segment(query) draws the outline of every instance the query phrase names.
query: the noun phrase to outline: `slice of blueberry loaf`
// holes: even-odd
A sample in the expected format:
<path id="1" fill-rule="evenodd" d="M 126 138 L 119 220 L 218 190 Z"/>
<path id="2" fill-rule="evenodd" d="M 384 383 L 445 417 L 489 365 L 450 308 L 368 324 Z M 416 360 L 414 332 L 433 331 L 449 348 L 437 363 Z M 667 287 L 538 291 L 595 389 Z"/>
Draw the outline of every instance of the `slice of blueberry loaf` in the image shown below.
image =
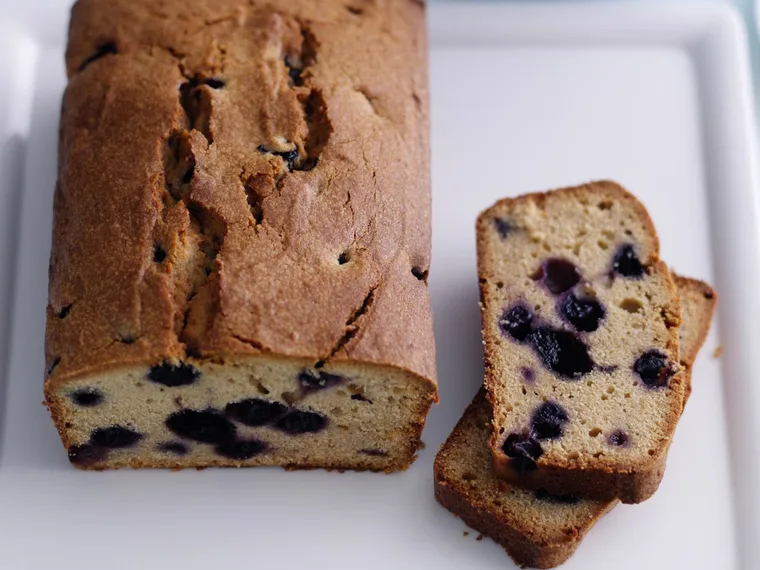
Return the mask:
<path id="1" fill-rule="evenodd" d="M 683 370 L 679 364 L 678 339 L 681 316 L 679 299 L 668 268 L 659 259 L 659 242 L 650 218 L 640 201 L 613 182 L 600 182 L 501 201 L 481 214 L 477 223 L 478 266 L 481 290 L 486 386 L 493 409 L 493 435 L 491 441 L 495 472 L 515 485 L 602 500 L 618 498 L 627 503 L 639 503 L 655 493 L 664 471 L 667 451 L 684 403 L 685 384 Z"/>
<path id="2" fill-rule="evenodd" d="M 602 515 L 616 504 L 618 500 L 598 501 L 582 499 L 569 495 L 553 495 L 544 490 L 530 491 L 511 486 L 493 474 L 491 455 L 488 443 L 490 438 L 491 407 L 482 388 L 467 409 L 436 457 L 435 466 L 435 496 L 440 503 L 474 529 L 501 544 L 518 565 L 540 568 L 552 568 L 565 562 L 575 551 L 588 531 Z M 715 291 L 702 281 L 674 276 L 683 305 L 683 322 L 680 346 L 682 365 L 687 369 L 686 378 L 689 385 L 693 363 L 709 329 L 716 302 Z"/>
<path id="3" fill-rule="evenodd" d="M 66 60 L 69 79 L 62 106 L 47 310 L 45 399 L 71 461 L 79 468 L 248 466 L 263 465 L 392 471 L 406 468 L 413 462 L 429 406 L 437 399 L 433 330 L 427 282 L 430 256 L 430 217 L 427 80 L 424 4 L 406 0 L 383 2 L 280 0 L 253 3 L 230 0 L 80 0 L 73 6 Z"/>

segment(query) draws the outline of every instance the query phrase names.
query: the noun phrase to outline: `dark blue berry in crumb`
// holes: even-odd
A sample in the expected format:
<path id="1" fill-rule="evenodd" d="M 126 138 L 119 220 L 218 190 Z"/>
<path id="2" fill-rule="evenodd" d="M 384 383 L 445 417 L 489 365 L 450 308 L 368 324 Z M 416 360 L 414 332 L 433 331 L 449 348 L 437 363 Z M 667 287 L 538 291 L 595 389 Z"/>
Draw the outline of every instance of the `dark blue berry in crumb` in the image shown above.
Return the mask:
<path id="1" fill-rule="evenodd" d="M 547 327 L 540 327 L 530 335 L 530 340 L 534 349 L 546 366 L 564 378 L 577 379 L 593 370 L 593 363 L 588 353 L 588 348 L 585 343 L 578 338 L 576 334 Z"/>
<path id="2" fill-rule="evenodd" d="M 156 245 L 154 248 L 154 256 L 153 258 L 155 263 L 162 263 L 165 259 L 167 257 L 167 253 L 164 248 L 160 245 Z"/>
<path id="3" fill-rule="evenodd" d="M 104 428 L 98 428 L 91 433 L 90 442 L 96 446 L 111 449 L 130 447 L 136 444 L 143 436 L 139 433 L 129 428 L 117 425 Z"/>
<path id="4" fill-rule="evenodd" d="M 70 398 L 76 405 L 84 407 L 93 407 L 98 405 L 103 402 L 104 398 L 103 393 L 96 389 L 92 388 L 85 388 L 74 391 L 70 394 Z"/>
<path id="5" fill-rule="evenodd" d="M 148 373 L 148 379 L 156 383 L 169 387 L 183 386 L 192 384 L 198 380 L 201 374 L 199 370 L 187 363 L 181 362 L 176 364 L 168 361 L 163 361 L 161 364 L 153 366 Z"/>
<path id="6" fill-rule="evenodd" d="M 178 456 L 182 456 L 186 455 L 189 451 L 188 447 L 184 444 L 179 442 L 167 442 L 157 445 L 158 449 L 166 453 Z"/>
<path id="7" fill-rule="evenodd" d="M 307 391 L 314 390 L 319 390 L 336 386 L 344 382 L 345 378 L 339 375 L 321 371 L 316 372 L 309 370 L 302 370 L 298 376 L 298 381 L 302 389 Z"/>
<path id="8" fill-rule="evenodd" d="M 665 355 L 656 350 L 650 350 L 639 357 L 636 361 L 633 368 L 645 385 L 651 388 L 665 387 L 676 370 L 674 365 L 668 359 Z"/>
<path id="9" fill-rule="evenodd" d="M 61 357 L 55 357 L 47 369 L 47 375 L 50 376 L 61 361 Z"/>
<path id="10" fill-rule="evenodd" d="M 273 154 L 281 157 L 287 164 L 288 170 L 292 170 L 300 155 L 298 148 L 289 151 L 279 152 L 270 150 L 262 145 L 258 147 L 259 151 L 264 153 Z"/>
<path id="11" fill-rule="evenodd" d="M 370 404 L 374 403 L 368 398 L 361 394 L 352 394 L 351 397 L 352 400 L 366 402 Z"/>
<path id="12" fill-rule="evenodd" d="M 517 305 L 504 311 L 499 321 L 499 326 L 502 332 L 519 341 L 525 340 L 532 331 L 533 315 L 529 309 L 521 305 Z"/>
<path id="13" fill-rule="evenodd" d="M 327 426 L 328 418 L 319 413 L 296 410 L 293 410 L 280 419 L 275 425 L 279 429 L 289 434 L 294 435 L 306 433 L 315 433 L 320 431 Z"/>
<path id="14" fill-rule="evenodd" d="M 538 440 L 553 439 L 561 437 L 564 431 L 564 424 L 568 422 L 568 414 L 560 404 L 551 401 L 540 404 L 535 410 L 531 419 L 531 435 Z"/>
<path id="15" fill-rule="evenodd" d="M 69 314 L 72 307 L 71 303 L 61 308 L 59 312 L 57 314 L 58 318 L 63 319 L 65 319 Z"/>
<path id="16" fill-rule="evenodd" d="M 187 409 L 171 414 L 167 419 L 165 423 L 168 429 L 178 436 L 203 443 L 216 444 L 226 443 L 236 439 L 236 427 L 221 414 L 212 410 L 200 411 Z"/>
<path id="17" fill-rule="evenodd" d="M 625 244 L 618 249 L 613 259 L 613 272 L 625 277 L 640 277 L 644 272 L 644 268 L 639 259 L 632 244 Z"/>
<path id="18" fill-rule="evenodd" d="M 616 430 L 609 435 L 608 439 L 608 443 L 613 446 L 622 447 L 627 447 L 629 444 L 629 436 L 625 431 L 621 430 Z"/>
<path id="19" fill-rule="evenodd" d="M 601 321 L 605 315 L 605 311 L 601 304 L 595 299 L 581 299 L 571 293 L 560 302 L 559 311 L 562 316 L 577 330 L 583 332 L 592 332 L 597 330 Z"/>
<path id="20" fill-rule="evenodd" d="M 540 443 L 534 438 L 524 433 L 512 433 L 506 439 L 502 447 L 503 452 L 512 459 L 510 466 L 522 475 L 536 468 L 536 462 L 543 454 L 543 450 Z"/>
<path id="21" fill-rule="evenodd" d="M 532 368 L 526 367 L 521 367 L 521 374 L 523 381 L 527 384 L 534 384 L 536 377 L 535 372 Z"/>
<path id="22" fill-rule="evenodd" d="M 501 238 L 505 239 L 514 229 L 510 222 L 503 218 L 495 217 L 493 220 L 495 228 Z"/>
<path id="23" fill-rule="evenodd" d="M 558 495 L 549 493 L 543 489 L 538 489 L 534 495 L 537 500 L 558 504 L 564 504 L 571 505 L 576 504 L 582 500 L 578 497 L 571 495 Z"/>
<path id="24" fill-rule="evenodd" d="M 109 452 L 104 448 L 88 444 L 69 447 L 68 456 L 71 463 L 76 465 L 87 466 L 105 460 Z"/>
<path id="25" fill-rule="evenodd" d="M 267 450 L 267 446 L 263 441 L 253 439 L 241 440 L 232 441 L 217 445 L 215 448 L 216 453 L 228 459 L 243 460 L 249 459 Z"/>
<path id="26" fill-rule="evenodd" d="M 577 284 L 581 280 L 581 275 L 576 266 L 568 260 L 556 258 L 552 258 L 545 261 L 541 273 L 543 283 L 551 293 L 557 295 L 565 292 Z"/>
<path id="27" fill-rule="evenodd" d="M 364 448 L 366 449 L 361 449 L 360 448 L 359 453 L 371 456 L 386 456 L 389 454 L 385 451 L 380 449 L 370 448 Z"/>
<path id="28" fill-rule="evenodd" d="M 256 398 L 252 398 L 228 404 L 225 409 L 226 416 L 230 418 L 250 427 L 262 426 L 273 423 L 287 413 L 288 407 L 282 403 Z"/>
<path id="29" fill-rule="evenodd" d="M 222 79 L 218 78 L 212 78 L 214 77 L 203 80 L 203 83 L 213 89 L 221 89 L 225 87 L 225 83 Z"/>

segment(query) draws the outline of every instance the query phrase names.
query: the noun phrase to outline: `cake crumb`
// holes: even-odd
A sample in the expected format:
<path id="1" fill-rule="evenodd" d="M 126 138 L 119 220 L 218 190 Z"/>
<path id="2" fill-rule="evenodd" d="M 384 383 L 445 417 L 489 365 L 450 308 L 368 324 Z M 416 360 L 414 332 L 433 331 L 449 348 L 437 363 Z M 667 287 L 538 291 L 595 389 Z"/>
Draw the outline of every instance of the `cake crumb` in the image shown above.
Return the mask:
<path id="1" fill-rule="evenodd" d="M 463 531 L 463 536 L 465 537 L 469 536 L 470 533 L 467 531 Z"/>
<path id="2" fill-rule="evenodd" d="M 717 359 L 718 357 L 719 359 L 722 354 L 722 347 L 723 346 L 719 345 L 714 349 L 713 353 L 713 357 Z"/>
<path id="3" fill-rule="evenodd" d="M 477 541 L 481 541 L 483 540 L 483 536 L 482 534 L 478 534 L 478 536 L 476 538 Z"/>

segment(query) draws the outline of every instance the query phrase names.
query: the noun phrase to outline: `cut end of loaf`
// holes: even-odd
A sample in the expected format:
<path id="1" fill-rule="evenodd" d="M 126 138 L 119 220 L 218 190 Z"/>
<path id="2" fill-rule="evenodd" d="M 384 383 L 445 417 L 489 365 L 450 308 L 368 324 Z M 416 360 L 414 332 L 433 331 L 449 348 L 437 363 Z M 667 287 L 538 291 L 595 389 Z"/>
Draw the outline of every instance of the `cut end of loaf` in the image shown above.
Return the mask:
<path id="1" fill-rule="evenodd" d="M 557 492 L 565 490 L 600 500 L 619 497 L 626 502 L 641 502 L 655 491 L 663 473 L 667 449 L 683 406 L 686 380 L 679 358 L 678 341 L 681 313 L 678 295 L 668 268 L 659 259 L 659 242 L 650 217 L 639 200 L 615 183 L 606 181 L 500 201 L 478 217 L 478 260 L 482 302 L 486 367 L 485 383 L 493 405 L 495 430 L 491 442 L 496 472 L 515 484 Z"/>
<path id="2" fill-rule="evenodd" d="M 121 368 L 46 385 L 46 401 L 73 465 L 83 469 L 136 468 L 149 467 L 179 469 L 192 467 L 277 465 L 289 468 L 317 468 L 383 471 L 390 472 L 405 469 L 414 461 L 426 415 L 435 397 L 434 386 L 411 373 L 394 368 L 335 362 L 318 369 L 294 360 L 262 356 L 228 361 L 223 364 L 190 360 L 183 362 L 164 361 L 153 366 Z"/>

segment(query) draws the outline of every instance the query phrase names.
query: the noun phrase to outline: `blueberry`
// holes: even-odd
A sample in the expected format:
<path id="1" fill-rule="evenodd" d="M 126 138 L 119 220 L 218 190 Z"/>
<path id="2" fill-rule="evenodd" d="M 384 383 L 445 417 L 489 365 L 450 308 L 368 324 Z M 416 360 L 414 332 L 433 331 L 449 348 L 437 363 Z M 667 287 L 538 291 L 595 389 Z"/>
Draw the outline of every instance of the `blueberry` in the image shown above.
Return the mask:
<path id="1" fill-rule="evenodd" d="M 521 305 L 517 305 L 505 311 L 499 321 L 499 326 L 502 332 L 509 335 L 519 341 L 525 340 L 531 332 L 532 328 L 533 316 L 529 309 Z"/>
<path id="2" fill-rule="evenodd" d="M 563 317 L 579 331 L 586 332 L 592 332 L 598 329 L 600 321 L 605 317 L 605 311 L 601 304 L 595 299 L 579 299 L 576 295 L 571 293 L 564 298 L 560 304 L 559 311 Z"/>
<path id="3" fill-rule="evenodd" d="M 148 373 L 148 379 L 154 382 L 170 387 L 184 386 L 192 384 L 197 381 L 201 374 L 199 370 L 187 363 L 183 363 L 175 364 L 164 360 L 161 364 L 153 366 Z"/>
<path id="4" fill-rule="evenodd" d="M 667 385 L 670 378 L 675 372 L 675 368 L 665 355 L 656 350 L 650 350 L 639 357 L 636 361 L 633 368 L 642 380 L 645 385 L 651 388 L 663 387 Z"/>
<path id="5" fill-rule="evenodd" d="M 253 398 L 227 404 L 225 411 L 226 415 L 232 419 L 252 427 L 267 425 L 272 423 L 283 416 L 289 409 L 282 403 Z"/>
<path id="6" fill-rule="evenodd" d="M 616 430 L 609 435 L 608 439 L 608 443 L 613 446 L 624 447 L 628 446 L 629 442 L 629 436 L 625 431 L 621 430 Z"/>
<path id="7" fill-rule="evenodd" d="M 61 319 L 65 319 L 69 314 L 71 310 L 72 306 L 72 303 L 61 308 L 59 312 L 58 312 L 56 316 Z"/>
<path id="8" fill-rule="evenodd" d="M 235 440 L 236 434 L 236 428 L 232 423 L 219 413 L 212 410 L 200 411 L 187 409 L 171 414 L 165 422 L 168 429 L 180 437 L 204 443 L 215 444 L 220 444 Z"/>
<path id="9" fill-rule="evenodd" d="M 292 435 L 317 432 L 325 428 L 328 422 L 327 418 L 321 414 L 317 413 L 297 410 L 293 410 L 283 417 L 275 424 L 277 428 L 287 433 Z"/>
<path id="10" fill-rule="evenodd" d="M 287 164 L 289 171 L 292 171 L 295 164 L 299 158 L 300 154 L 298 148 L 288 151 L 279 152 L 270 150 L 263 145 L 258 146 L 259 151 L 264 153 L 273 154 L 281 157 Z"/>
<path id="11" fill-rule="evenodd" d="M 92 432 L 90 440 L 93 445 L 108 449 L 129 447 L 137 443 L 143 436 L 139 433 L 131 429 L 117 425 L 105 428 L 98 428 Z"/>
<path id="12" fill-rule="evenodd" d="M 304 391 L 319 390 L 335 386 L 344 382 L 345 378 L 341 376 L 322 371 L 315 372 L 310 370 L 304 370 L 298 374 L 298 382 Z"/>
<path id="13" fill-rule="evenodd" d="M 96 389 L 92 388 L 84 388 L 75 391 L 70 394 L 70 398 L 76 405 L 84 407 L 92 407 L 102 403 L 104 397 L 103 393 Z"/>
<path id="14" fill-rule="evenodd" d="M 157 244 L 154 248 L 154 254 L 153 259 L 155 263 L 161 263 L 165 260 L 167 256 L 167 252 L 165 250 L 162 246 Z"/>
<path id="15" fill-rule="evenodd" d="M 494 225 L 500 237 L 504 239 L 512 232 L 514 228 L 510 222 L 503 218 L 497 217 L 493 219 Z"/>
<path id="16" fill-rule="evenodd" d="M 564 378 L 576 379 L 592 370 L 593 363 L 589 355 L 587 346 L 574 333 L 558 330 L 548 327 L 540 327 L 530 335 L 531 344 L 546 366 Z"/>
<path id="17" fill-rule="evenodd" d="M 263 442 L 255 439 L 243 440 L 231 441 L 220 444 L 215 447 L 216 453 L 230 459 L 243 460 L 249 459 L 263 452 L 267 449 L 267 445 Z"/>
<path id="18" fill-rule="evenodd" d="M 169 454 L 180 456 L 186 455 L 189 451 L 188 447 L 184 444 L 179 442 L 166 442 L 160 444 L 157 446 L 159 450 Z"/>
<path id="19" fill-rule="evenodd" d="M 613 259 L 613 271 L 621 276 L 630 277 L 640 277 L 644 272 L 644 267 L 641 263 L 634 249 L 633 245 L 629 244 L 625 244 L 619 248 Z"/>
<path id="20" fill-rule="evenodd" d="M 563 434 L 563 426 L 569 419 L 567 413 L 562 406 L 555 402 L 544 402 L 536 408 L 532 416 L 531 423 L 531 435 L 538 440 L 560 438 Z"/>
<path id="21" fill-rule="evenodd" d="M 368 398 L 361 394 L 352 394 L 350 399 L 365 402 L 371 404 L 374 402 Z"/>
<path id="22" fill-rule="evenodd" d="M 579 503 L 581 499 L 578 497 L 571 495 L 558 495 L 549 493 L 543 489 L 538 489 L 534 495 L 537 500 L 544 501 L 556 504 L 565 504 L 570 505 Z"/>
<path id="23" fill-rule="evenodd" d="M 575 265 L 571 262 L 563 259 L 555 258 L 551 258 L 544 262 L 542 273 L 543 277 L 543 283 L 551 293 L 560 294 L 570 289 L 580 281 L 581 276 Z"/>
<path id="24" fill-rule="evenodd" d="M 503 452 L 512 459 L 510 466 L 515 469 L 522 475 L 536 468 L 536 460 L 543 455 L 543 450 L 539 442 L 534 438 L 524 433 L 520 434 L 516 433 L 512 433 L 506 439 L 502 447 Z"/>
<path id="25" fill-rule="evenodd" d="M 82 445 L 69 447 L 68 454 L 69 459 L 72 464 L 87 466 L 102 461 L 107 457 L 108 453 L 106 449 L 89 444 Z"/>

